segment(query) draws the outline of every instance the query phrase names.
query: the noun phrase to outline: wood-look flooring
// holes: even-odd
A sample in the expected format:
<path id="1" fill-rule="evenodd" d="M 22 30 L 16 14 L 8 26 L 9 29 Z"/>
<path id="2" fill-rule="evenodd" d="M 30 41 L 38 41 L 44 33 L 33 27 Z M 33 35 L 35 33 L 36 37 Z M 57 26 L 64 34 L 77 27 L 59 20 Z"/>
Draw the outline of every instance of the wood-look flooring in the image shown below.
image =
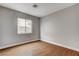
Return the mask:
<path id="1" fill-rule="evenodd" d="M 0 50 L 0 56 L 79 56 L 79 52 L 75 51 L 65 48 L 51 44 L 50 44 L 46 42 L 40 41 L 35 41 L 37 42 L 33 42 L 31 43 L 25 44 L 18 46 L 13 47 L 2 50 Z"/>

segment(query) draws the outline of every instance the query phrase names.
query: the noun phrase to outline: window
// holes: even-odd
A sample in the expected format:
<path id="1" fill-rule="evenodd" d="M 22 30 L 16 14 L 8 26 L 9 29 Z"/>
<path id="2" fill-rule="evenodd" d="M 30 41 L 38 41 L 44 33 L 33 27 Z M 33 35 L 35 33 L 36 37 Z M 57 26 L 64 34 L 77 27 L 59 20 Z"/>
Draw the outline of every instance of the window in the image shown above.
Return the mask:
<path id="1" fill-rule="evenodd" d="M 32 33 L 32 20 L 22 19 L 24 18 L 18 18 L 18 34 L 31 33 Z"/>

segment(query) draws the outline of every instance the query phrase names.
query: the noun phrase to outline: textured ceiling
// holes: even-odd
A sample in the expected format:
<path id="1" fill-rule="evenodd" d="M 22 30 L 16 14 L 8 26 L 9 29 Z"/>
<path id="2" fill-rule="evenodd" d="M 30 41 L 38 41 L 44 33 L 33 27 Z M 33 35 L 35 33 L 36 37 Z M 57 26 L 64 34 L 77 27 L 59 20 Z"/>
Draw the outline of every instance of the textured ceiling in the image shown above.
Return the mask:
<path id="1" fill-rule="evenodd" d="M 42 17 L 47 15 L 51 13 L 53 13 L 62 9 L 66 8 L 75 4 L 76 3 L 37 3 L 38 7 L 36 8 L 34 8 L 32 7 L 33 3 L 0 3 L 0 5 L 8 8 L 20 11 L 25 13 L 39 17 Z"/>

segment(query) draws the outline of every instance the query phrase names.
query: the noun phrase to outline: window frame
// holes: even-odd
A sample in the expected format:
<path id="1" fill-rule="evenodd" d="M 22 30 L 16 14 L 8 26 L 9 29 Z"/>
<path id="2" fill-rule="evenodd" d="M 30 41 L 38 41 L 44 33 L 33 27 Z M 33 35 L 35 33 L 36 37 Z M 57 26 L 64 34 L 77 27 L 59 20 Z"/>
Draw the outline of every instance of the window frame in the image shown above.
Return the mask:
<path id="1" fill-rule="evenodd" d="M 17 20 L 17 34 L 32 34 L 32 25 L 33 27 L 32 21 L 33 20 L 29 19 L 18 17 Z M 24 33 L 20 32 L 19 31 L 19 19 L 24 19 L 25 21 L 25 27 L 24 25 L 25 28 Z M 30 27 L 28 28 L 30 28 L 30 32 L 27 32 L 26 28 L 27 30 L 26 26 L 26 22 L 27 20 L 31 23 Z"/>

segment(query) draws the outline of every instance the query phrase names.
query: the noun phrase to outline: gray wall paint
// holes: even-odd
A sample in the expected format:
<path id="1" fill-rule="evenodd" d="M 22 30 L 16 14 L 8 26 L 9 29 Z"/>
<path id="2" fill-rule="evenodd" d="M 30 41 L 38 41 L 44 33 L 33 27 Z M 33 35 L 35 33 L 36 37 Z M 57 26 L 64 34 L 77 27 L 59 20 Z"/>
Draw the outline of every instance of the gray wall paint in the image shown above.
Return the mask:
<path id="1" fill-rule="evenodd" d="M 79 49 L 79 4 L 77 4 L 75 5 L 64 9 L 51 14 L 42 18 L 41 19 L 41 40 L 45 40 L 57 43 L 62 45 L 71 47 L 77 49 Z"/>
<path id="2" fill-rule="evenodd" d="M 28 14 L 26 14 L 13 10 L 2 7 L 0 7 L 0 47 L 12 44 L 19 43 L 27 41 L 36 40 L 38 40 L 40 35 L 40 21 L 38 17 L 30 16 L 32 20 L 33 24 L 33 33 L 31 34 L 17 34 L 17 19 L 18 17 L 30 19 Z"/>

